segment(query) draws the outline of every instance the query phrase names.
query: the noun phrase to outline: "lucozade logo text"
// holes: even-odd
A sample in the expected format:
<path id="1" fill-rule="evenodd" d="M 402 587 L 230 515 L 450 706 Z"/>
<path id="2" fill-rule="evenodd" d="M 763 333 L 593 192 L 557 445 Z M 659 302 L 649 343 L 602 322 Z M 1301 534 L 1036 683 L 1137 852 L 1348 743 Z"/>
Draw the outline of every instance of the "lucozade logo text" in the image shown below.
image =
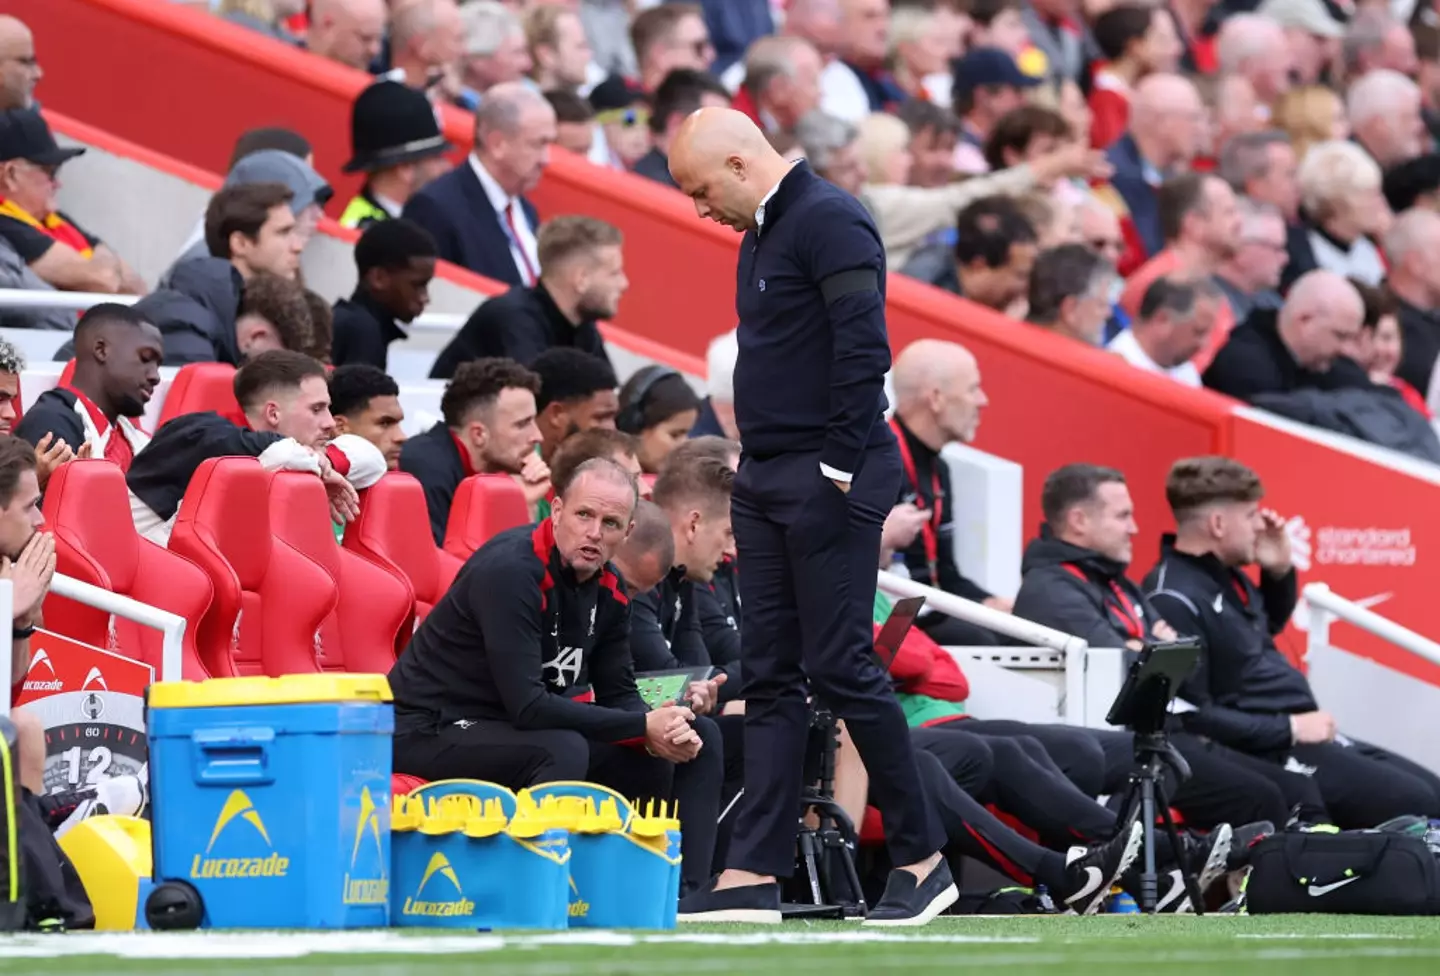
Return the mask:
<path id="1" fill-rule="evenodd" d="M 288 873 L 289 859 L 275 852 L 267 829 L 261 816 L 244 790 L 235 789 L 228 797 L 217 818 L 204 854 L 193 856 L 190 878 L 199 879 L 218 879 L 272 877 L 283 877 Z M 210 857 L 211 853 L 222 836 L 233 837 L 237 831 L 251 836 L 248 844 L 253 845 L 256 836 L 270 852 L 265 856 L 225 857 Z"/>

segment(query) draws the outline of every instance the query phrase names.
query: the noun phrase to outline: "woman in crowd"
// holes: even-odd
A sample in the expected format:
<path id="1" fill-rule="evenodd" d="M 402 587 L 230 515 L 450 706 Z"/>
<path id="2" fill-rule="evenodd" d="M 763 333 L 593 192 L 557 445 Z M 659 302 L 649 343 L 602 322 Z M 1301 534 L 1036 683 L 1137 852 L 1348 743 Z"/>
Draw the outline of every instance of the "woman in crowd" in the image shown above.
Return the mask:
<path id="1" fill-rule="evenodd" d="M 674 448 L 686 440 L 699 415 L 700 399 L 680 374 L 664 366 L 650 366 L 637 371 L 623 386 L 620 395 L 620 408 L 616 423 L 620 430 L 635 436 L 638 441 L 638 459 L 645 474 L 654 475 Z"/>
<path id="2" fill-rule="evenodd" d="M 1395 375 L 1403 350 L 1403 339 L 1398 317 L 1398 307 L 1396 299 L 1386 286 L 1372 287 L 1359 279 L 1351 278 L 1350 282 L 1360 294 L 1364 307 L 1364 317 L 1353 357 L 1367 370 L 1372 383 L 1397 389 L 1407 404 L 1429 419 L 1432 415 L 1423 396 L 1409 383 Z"/>

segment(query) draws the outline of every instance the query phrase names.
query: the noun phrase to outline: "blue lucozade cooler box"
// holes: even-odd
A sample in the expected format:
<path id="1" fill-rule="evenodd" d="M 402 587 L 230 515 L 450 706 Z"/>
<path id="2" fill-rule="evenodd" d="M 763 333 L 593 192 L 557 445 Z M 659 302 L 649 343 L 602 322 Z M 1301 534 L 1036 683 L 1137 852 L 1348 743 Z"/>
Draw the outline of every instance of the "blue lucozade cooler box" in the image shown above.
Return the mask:
<path id="1" fill-rule="evenodd" d="M 183 881 L 193 885 L 203 900 L 206 927 L 329 928 L 383 927 L 389 924 L 391 776 L 393 712 L 384 676 L 332 674 L 159 683 L 150 688 L 148 721 L 155 882 Z"/>

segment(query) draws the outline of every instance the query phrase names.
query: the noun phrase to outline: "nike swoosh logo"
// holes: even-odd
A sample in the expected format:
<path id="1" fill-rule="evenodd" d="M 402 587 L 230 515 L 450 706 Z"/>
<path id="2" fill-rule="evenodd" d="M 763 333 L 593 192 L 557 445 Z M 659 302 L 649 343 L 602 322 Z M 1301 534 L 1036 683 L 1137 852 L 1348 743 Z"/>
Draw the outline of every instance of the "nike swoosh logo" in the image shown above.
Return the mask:
<path id="1" fill-rule="evenodd" d="M 1322 886 L 1310 885 L 1307 890 L 1310 896 L 1318 898 L 1344 886 L 1361 879 L 1357 876 L 1344 879 L 1334 883 Z"/>
<path id="2" fill-rule="evenodd" d="M 1213 606 L 1214 611 L 1217 613 L 1223 612 L 1223 594 L 1217 594 Z"/>
<path id="3" fill-rule="evenodd" d="M 1088 865 L 1085 869 L 1087 876 L 1087 881 L 1083 888 L 1066 900 L 1067 904 L 1079 901 L 1093 894 L 1105 880 L 1100 868 Z"/>
<path id="4" fill-rule="evenodd" d="M 1366 609 L 1372 608 L 1391 599 L 1394 593 L 1383 593 L 1364 598 L 1354 601 L 1356 605 Z"/>

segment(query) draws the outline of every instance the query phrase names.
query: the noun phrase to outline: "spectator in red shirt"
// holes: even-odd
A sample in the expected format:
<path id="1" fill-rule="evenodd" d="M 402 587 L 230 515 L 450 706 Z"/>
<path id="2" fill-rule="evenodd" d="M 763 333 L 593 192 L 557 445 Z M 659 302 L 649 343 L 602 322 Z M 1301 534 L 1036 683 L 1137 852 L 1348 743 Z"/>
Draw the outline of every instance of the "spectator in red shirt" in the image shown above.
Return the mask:
<path id="1" fill-rule="evenodd" d="M 1122 3 L 1103 14 L 1093 24 L 1092 35 L 1108 63 L 1096 68 L 1089 104 L 1092 114 L 1092 123 L 1089 134 L 1091 145 L 1098 149 L 1105 149 L 1128 129 L 1130 101 L 1134 87 L 1141 78 L 1156 72 L 1175 72 L 1183 51 L 1173 16 L 1167 8 Z"/>
<path id="2" fill-rule="evenodd" d="M 1241 216 L 1234 193 L 1225 181 L 1212 174 L 1186 173 L 1167 181 L 1158 192 L 1158 209 L 1167 247 L 1129 277 L 1119 304 L 1133 318 L 1138 314 L 1143 297 L 1150 284 L 1161 276 L 1176 274 L 1184 278 L 1210 279 L 1219 267 L 1233 256 L 1241 238 Z M 1220 310 L 1206 347 L 1197 356 L 1196 367 L 1203 370 L 1235 325 L 1234 315 L 1227 302 Z"/>

